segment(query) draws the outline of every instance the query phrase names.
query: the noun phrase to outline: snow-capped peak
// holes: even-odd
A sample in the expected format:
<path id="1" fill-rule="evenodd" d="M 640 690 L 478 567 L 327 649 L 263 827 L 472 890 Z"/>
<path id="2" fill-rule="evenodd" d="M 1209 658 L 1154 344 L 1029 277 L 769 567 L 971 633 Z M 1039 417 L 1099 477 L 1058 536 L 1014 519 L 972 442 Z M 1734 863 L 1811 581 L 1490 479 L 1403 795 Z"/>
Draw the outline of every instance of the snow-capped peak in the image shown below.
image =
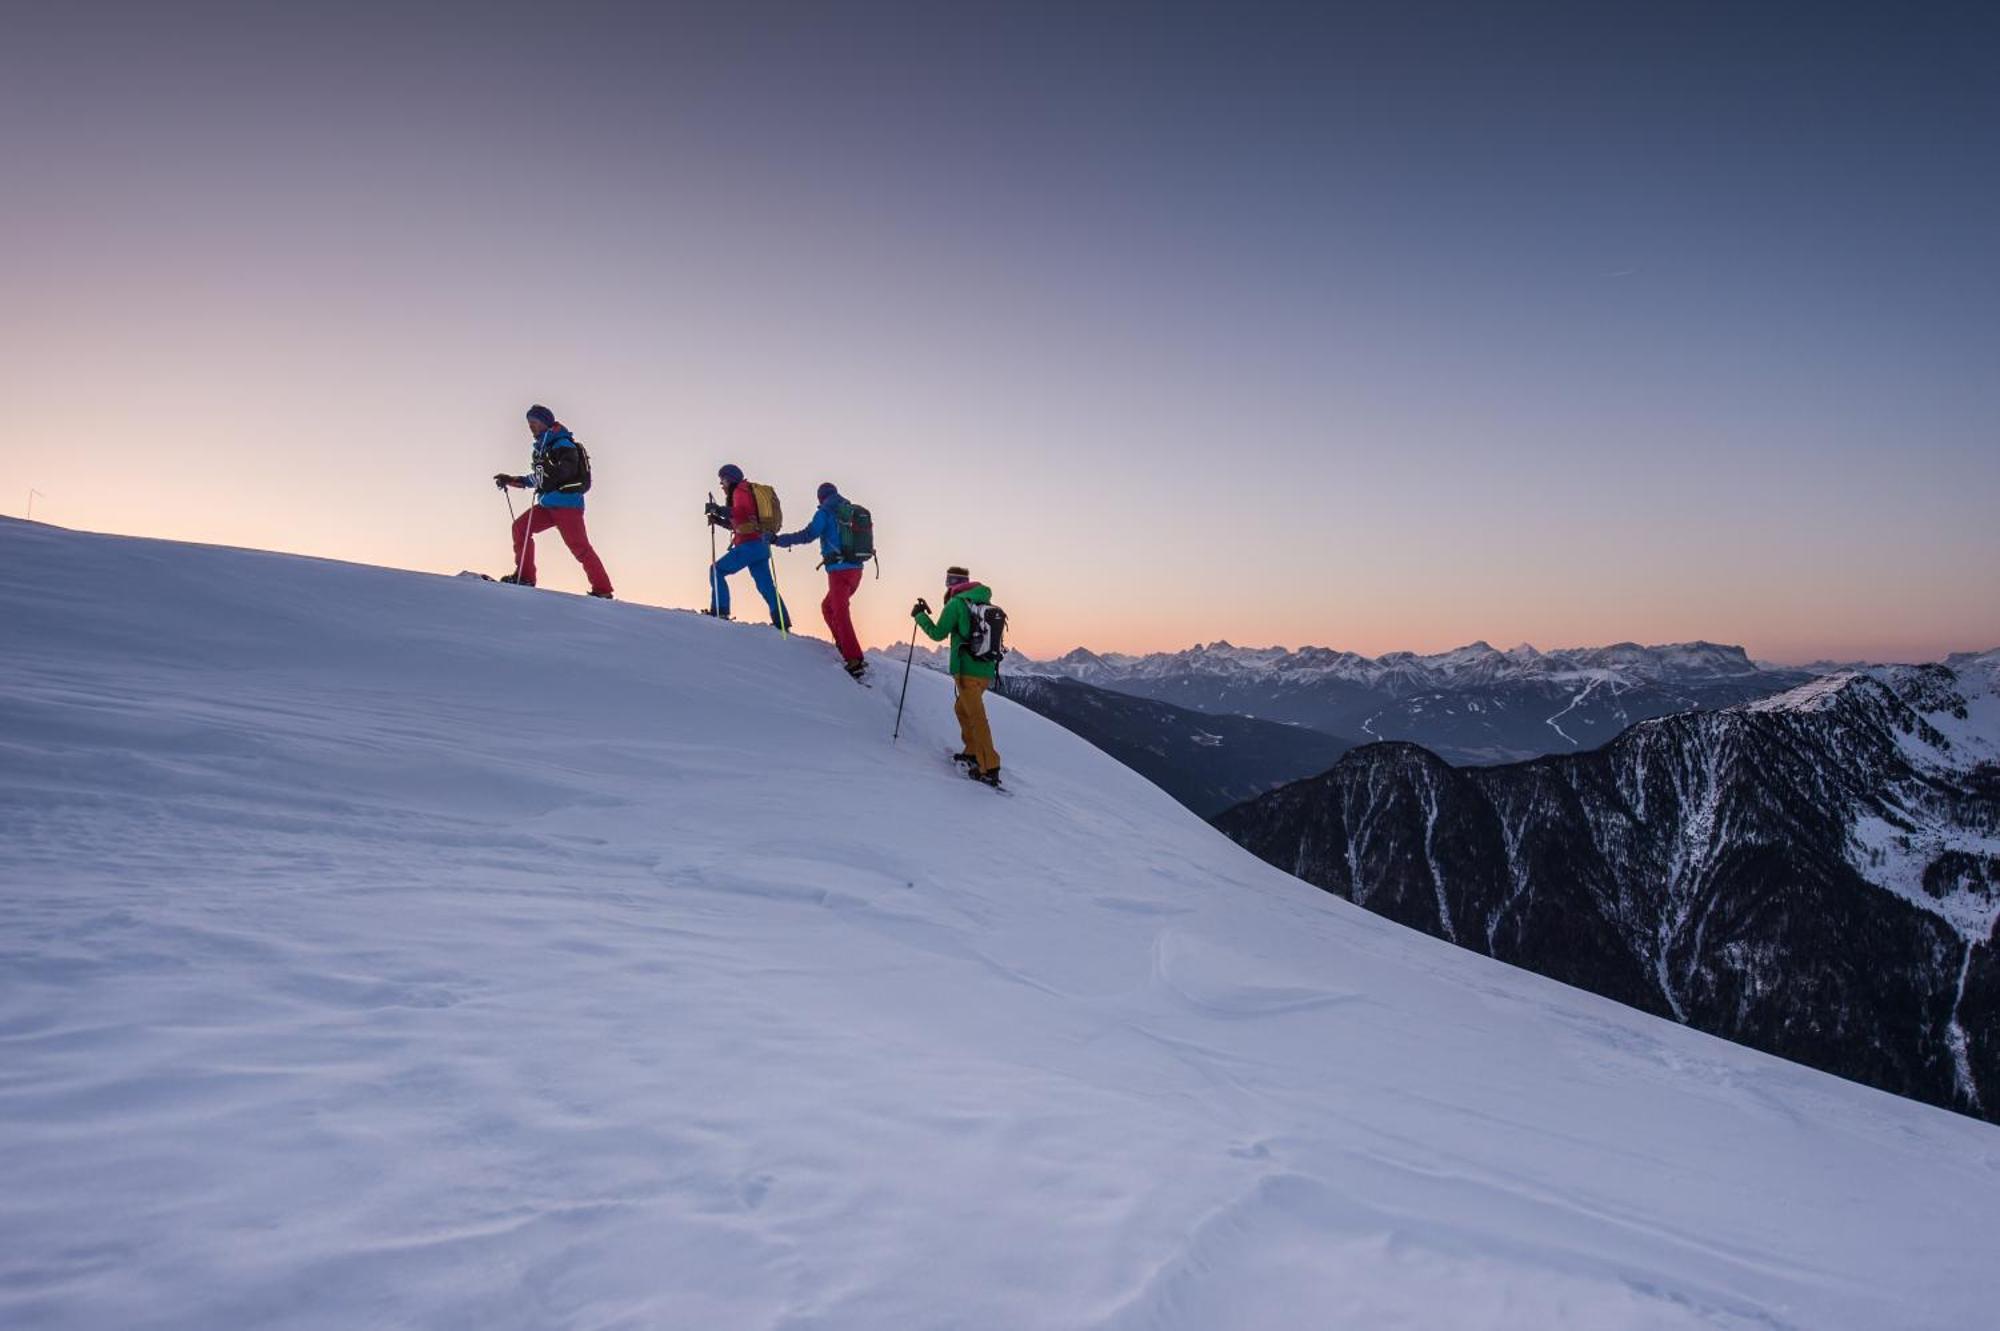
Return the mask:
<path id="1" fill-rule="evenodd" d="M 1503 653 L 1482 639 L 1432 655 L 1399 650 L 1372 658 L 1324 646 L 1244 648 L 1220 639 L 1176 652 L 1129 656 L 1090 653 L 1081 648 L 1033 668 L 1044 673 L 1062 673 L 1113 686 L 1121 680 L 1159 679 L 1183 675 L 1300 684 L 1329 679 L 1386 689 L 1399 696 L 1439 691 L 1478 683 L 1560 677 L 1598 677 L 1628 685 L 1698 683 L 1761 673 L 1741 647 L 1699 642 L 1646 646 L 1628 642 L 1604 647 L 1541 651 L 1525 642 Z"/>
<path id="2" fill-rule="evenodd" d="M 1840 694 L 1857 680 L 1864 677 L 1861 671 L 1847 670 L 1820 676 L 1790 690 L 1743 704 L 1744 710 L 1763 713 L 1784 712 L 1821 712 L 1833 706 Z"/>

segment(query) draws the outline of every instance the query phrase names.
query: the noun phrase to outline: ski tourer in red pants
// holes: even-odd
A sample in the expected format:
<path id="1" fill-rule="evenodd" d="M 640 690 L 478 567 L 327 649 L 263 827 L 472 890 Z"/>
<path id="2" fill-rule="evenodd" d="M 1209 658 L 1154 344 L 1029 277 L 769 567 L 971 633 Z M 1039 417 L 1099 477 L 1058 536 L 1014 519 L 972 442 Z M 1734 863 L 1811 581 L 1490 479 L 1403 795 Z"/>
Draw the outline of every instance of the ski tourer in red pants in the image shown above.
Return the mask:
<path id="1" fill-rule="evenodd" d="M 828 576 L 828 591 L 821 605 L 822 613 L 847 671 L 858 679 L 867 667 L 852 623 L 850 603 L 861 583 L 863 562 L 842 556 L 839 511 L 846 502 L 831 482 L 818 486 L 818 507 L 811 522 L 800 531 L 774 537 L 773 544 L 783 548 L 818 540 L 822 554 L 822 564 Z"/>
<path id="2" fill-rule="evenodd" d="M 533 534 L 554 527 L 588 576 L 590 595 L 610 600 L 614 592 L 607 571 L 590 543 L 585 525 L 583 487 L 587 487 L 579 450 L 569 430 L 556 421 L 548 408 L 536 405 L 526 415 L 533 441 L 533 473 L 521 476 L 495 475 L 496 486 L 535 489 L 537 503 L 516 518 L 512 527 L 514 569 L 501 580 L 531 586 L 537 582 Z"/>

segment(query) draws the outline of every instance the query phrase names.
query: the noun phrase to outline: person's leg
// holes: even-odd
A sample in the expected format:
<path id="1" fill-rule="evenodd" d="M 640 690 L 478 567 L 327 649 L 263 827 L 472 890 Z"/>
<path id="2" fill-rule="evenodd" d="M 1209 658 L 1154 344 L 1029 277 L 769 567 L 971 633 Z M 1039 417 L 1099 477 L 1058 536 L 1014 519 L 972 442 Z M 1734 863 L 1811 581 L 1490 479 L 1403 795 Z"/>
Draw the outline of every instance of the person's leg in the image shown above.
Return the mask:
<path id="1" fill-rule="evenodd" d="M 959 721 L 965 751 L 971 754 L 980 771 L 989 773 L 999 771 L 1000 759 L 994 746 L 984 704 L 984 695 L 991 681 L 983 677 L 961 675 L 955 677 L 957 692 L 954 709 Z"/>
<path id="2" fill-rule="evenodd" d="M 961 731 L 961 753 L 970 758 L 976 764 L 977 758 L 972 746 L 972 724 L 970 718 L 965 676 L 954 676 L 954 713 Z"/>
<path id="3" fill-rule="evenodd" d="M 748 557 L 744 553 L 750 546 L 736 546 L 725 552 L 712 567 L 712 588 L 711 609 L 716 616 L 727 617 L 730 612 L 730 595 L 726 579 L 731 574 L 744 568 L 748 562 Z"/>
<path id="4" fill-rule="evenodd" d="M 843 660 L 850 663 L 861 661 L 863 655 L 851 621 L 850 601 L 861 583 L 862 569 L 828 571 L 828 592 L 822 603 L 823 616 Z"/>
<path id="5" fill-rule="evenodd" d="M 549 511 L 536 504 L 516 517 L 513 529 L 514 569 L 522 585 L 534 585 L 536 578 L 535 556 L 532 535 L 550 525 L 552 520 L 545 517 Z"/>
<path id="6" fill-rule="evenodd" d="M 738 548 L 747 552 L 757 552 L 749 554 L 747 564 L 757 589 L 767 603 L 773 625 L 778 624 L 781 612 L 778 593 L 773 579 L 771 565 L 771 550 L 767 542 L 757 541 Z"/>
<path id="7" fill-rule="evenodd" d="M 613 590 L 607 572 L 588 539 L 584 513 L 581 509 L 560 508 L 547 510 L 555 515 L 553 521 L 569 550 L 586 572 L 591 593 L 602 596 L 612 596 Z"/>

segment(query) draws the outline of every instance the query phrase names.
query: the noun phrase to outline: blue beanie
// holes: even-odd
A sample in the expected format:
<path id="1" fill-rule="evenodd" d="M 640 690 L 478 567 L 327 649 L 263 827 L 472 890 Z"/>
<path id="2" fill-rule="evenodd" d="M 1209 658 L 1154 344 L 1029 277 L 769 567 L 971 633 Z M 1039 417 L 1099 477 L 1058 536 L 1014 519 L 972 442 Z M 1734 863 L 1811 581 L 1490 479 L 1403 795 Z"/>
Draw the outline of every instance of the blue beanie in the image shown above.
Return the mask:
<path id="1" fill-rule="evenodd" d="M 837 487 L 831 482 L 824 482 L 819 485 L 816 494 L 818 501 L 822 503 L 838 494 Z"/>
<path id="2" fill-rule="evenodd" d="M 556 419 L 552 411 L 544 405 L 534 404 L 526 411 L 526 420 L 543 422 L 549 425 L 553 425 Z"/>
<path id="3" fill-rule="evenodd" d="M 728 484 L 738 484 L 745 478 L 742 469 L 734 464 L 726 464 L 718 470 L 718 478 Z"/>

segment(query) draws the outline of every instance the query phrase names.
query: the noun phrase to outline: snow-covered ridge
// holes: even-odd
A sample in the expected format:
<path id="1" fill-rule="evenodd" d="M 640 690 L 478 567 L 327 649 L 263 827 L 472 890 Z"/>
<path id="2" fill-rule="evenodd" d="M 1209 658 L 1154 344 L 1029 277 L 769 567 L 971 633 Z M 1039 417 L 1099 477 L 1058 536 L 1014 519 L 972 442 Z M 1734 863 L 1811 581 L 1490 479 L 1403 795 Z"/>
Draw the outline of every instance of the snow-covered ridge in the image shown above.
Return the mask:
<path id="1" fill-rule="evenodd" d="M 1246 648 L 1219 641 L 1176 652 L 1135 655 L 1077 650 L 1051 660 L 1017 664 L 1017 669 L 1074 676 L 1098 683 L 1186 674 L 1247 678 L 1281 678 L 1289 682 L 1335 680 L 1402 693 L 1416 693 L 1517 680 L 1592 675 L 1637 683 L 1724 679 L 1757 674 L 1761 670 L 1740 647 L 1701 642 L 1647 646 L 1631 643 L 1543 652 L 1526 643 L 1503 652 L 1482 641 L 1440 653 L 1393 652 L 1374 658 L 1314 645 L 1294 650 L 1275 647 Z"/>
<path id="2" fill-rule="evenodd" d="M 1873 710 L 1899 736 L 1900 746 L 1911 762 L 1926 769 L 1962 772 L 2000 761 L 2000 651 L 1976 656 L 1958 655 L 1945 664 L 1870 667 L 1823 676 L 1791 690 L 1741 705 L 1749 713 L 1824 714 L 1840 709 Z"/>
<path id="3" fill-rule="evenodd" d="M 1356 740 L 1397 739 L 1418 743 L 1457 765 L 1480 765 L 1596 748 L 1636 721 L 1671 713 L 1729 705 L 1791 687 L 1807 678 L 1804 672 L 1758 668 L 1740 648 L 1694 643 L 1647 647 L 1629 643 L 1544 653 L 1526 643 L 1504 652 L 1480 642 L 1432 656 L 1402 652 L 1371 658 L 1324 648 L 1239 648 L 1225 642 L 1143 657 L 1073 652 L 1052 662 L 1014 662 L 1012 672 L 1056 675 L 1210 712 L 1241 714 L 1301 724 Z"/>
<path id="4" fill-rule="evenodd" d="M 1828 726 L 1827 734 L 1846 736 L 1850 752 L 1844 775 L 1858 778 L 1876 792 L 1848 810 L 1848 859 L 1864 878 L 1943 918 L 1972 945 L 1986 941 L 2000 922 L 2000 824 L 1987 788 L 2000 789 L 2000 651 L 1952 656 L 1945 664 L 1882 666 L 1840 671 L 1732 710 L 1755 716 L 1790 716 Z"/>
<path id="5" fill-rule="evenodd" d="M 887 742 L 895 689 L 857 690 L 822 643 L 645 607 L 317 561 L 0 524 L 0 991 L 0 1325 L 43 1328 L 347 1326 L 1165 1329 L 1407 1325 L 1431 1328 L 1943 1328 L 1979 1325 L 2000 1295 L 1989 1239 L 2000 1218 L 2000 1132 L 1707 1038 L 1399 929 L 1257 862 L 1110 759 L 1003 699 L 992 706 L 1011 799 L 954 776 L 948 680 L 916 674 L 900 746 Z"/>
<path id="6" fill-rule="evenodd" d="M 2000 736 L 1991 655 L 1937 665 L 1869 668 L 1811 682 L 1775 699 L 1655 716 L 1589 752 L 1456 772 L 1421 747 L 1375 744 L 1351 753 L 1330 771 L 1227 812 L 1218 824 L 1272 863 L 1400 921 L 1717 1033 L 1929 1102 L 2000 1119 Z"/>
<path id="7" fill-rule="evenodd" d="M 1630 643 L 1542 652 L 1526 642 L 1501 652 L 1482 640 L 1440 653 L 1391 652 L 1375 658 L 1327 647 L 1241 647 L 1219 640 L 1178 651 L 1143 654 L 1099 653 L 1080 647 L 1053 658 L 1038 659 L 1013 650 L 1007 664 L 1015 673 L 1066 676 L 1101 684 L 1189 675 L 1239 681 L 1278 680 L 1296 685 L 1335 680 L 1406 695 L 1522 680 L 1594 680 L 1627 684 L 1721 680 L 1789 670 L 1754 663 L 1742 647 L 1700 642 L 1646 646 Z M 940 660 L 940 650 L 920 644 L 915 654 L 919 661 Z M 881 649 L 885 655 L 904 656 L 906 645 Z"/>
<path id="8" fill-rule="evenodd" d="M 1847 670 L 1818 677 L 1791 690 L 1746 704 L 1746 710 L 1757 712 L 1813 712 L 1824 711 L 1836 703 L 1842 691 L 1863 675 L 1859 670 Z"/>

